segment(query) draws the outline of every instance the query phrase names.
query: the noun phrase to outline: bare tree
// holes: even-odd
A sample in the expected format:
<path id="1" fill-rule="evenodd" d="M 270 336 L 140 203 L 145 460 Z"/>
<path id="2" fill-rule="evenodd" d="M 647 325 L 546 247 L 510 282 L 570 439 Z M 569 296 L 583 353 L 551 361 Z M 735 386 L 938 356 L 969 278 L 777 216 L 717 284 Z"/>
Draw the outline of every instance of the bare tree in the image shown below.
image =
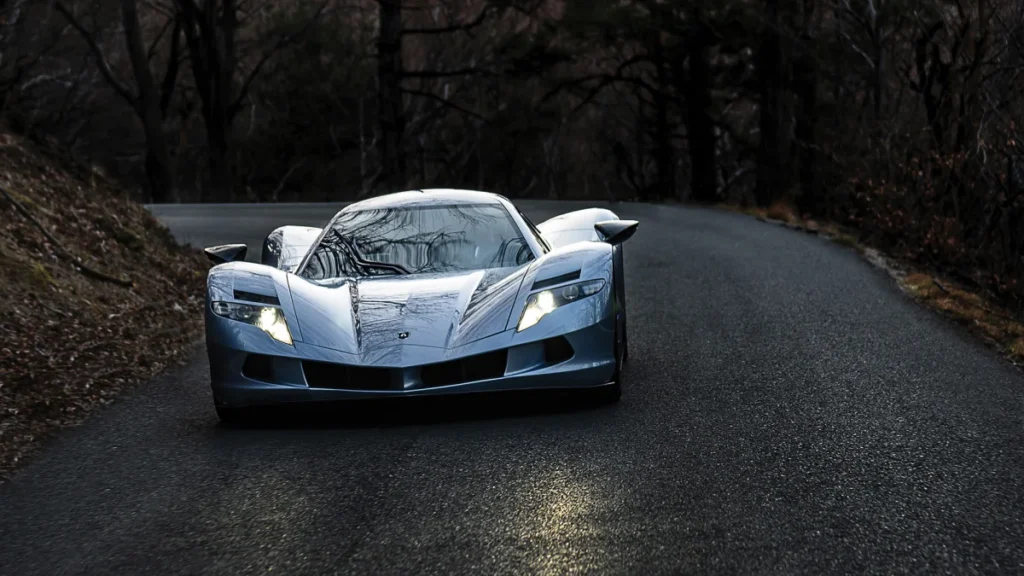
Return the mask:
<path id="1" fill-rule="evenodd" d="M 381 136 L 378 142 L 378 152 L 382 170 L 381 175 L 389 188 L 401 188 L 405 186 L 406 179 L 405 156 L 402 146 L 405 128 L 403 99 L 401 85 L 403 76 L 402 45 L 402 0 L 377 0 L 380 7 L 377 61 L 377 83 L 379 124 Z"/>
<path id="2" fill-rule="evenodd" d="M 760 126 L 760 142 L 758 150 L 755 196 L 758 206 L 766 207 L 781 196 L 784 189 L 783 142 L 781 136 L 783 79 L 779 9 L 779 0 L 766 0 L 761 44 L 759 48 L 759 78 L 761 85 L 759 108 Z"/>
<path id="3" fill-rule="evenodd" d="M 120 9 L 126 49 L 132 66 L 134 86 L 119 79 L 100 46 L 97 33 L 88 30 L 76 15 L 61 2 L 56 3 L 56 8 L 81 36 L 88 46 L 102 75 L 112 89 L 130 105 L 142 123 L 146 141 L 146 170 L 149 186 L 149 195 L 153 202 L 164 202 L 174 200 L 176 195 L 175 176 L 163 123 L 168 103 L 176 83 L 178 67 L 177 40 L 178 28 L 176 24 L 170 41 L 171 51 L 161 87 L 157 86 L 150 65 L 148 54 L 152 52 L 152 47 L 146 48 L 136 0 L 120 0 Z"/>
<path id="4" fill-rule="evenodd" d="M 712 96 L 712 77 L 709 58 L 709 50 L 712 44 L 712 32 L 707 22 L 703 7 L 698 5 L 693 16 L 693 21 L 686 43 L 687 59 L 689 70 L 685 88 L 687 110 L 686 123 L 692 175 L 691 182 L 691 197 L 695 202 L 709 203 L 717 200 L 716 155 L 717 141 L 711 109 L 713 105 Z"/>
<path id="5" fill-rule="evenodd" d="M 323 2 L 297 31 L 281 34 L 255 61 L 247 71 L 242 69 L 238 55 L 239 5 L 236 0 L 203 0 L 201 5 L 194 0 L 174 0 L 180 11 L 187 44 L 192 75 L 200 99 L 206 134 L 210 174 L 213 187 L 222 199 L 232 199 L 234 176 L 230 151 L 232 126 L 258 76 L 270 58 L 303 34 L 316 22 L 328 5 Z M 264 6 L 250 7 L 250 10 L 258 10 Z"/>

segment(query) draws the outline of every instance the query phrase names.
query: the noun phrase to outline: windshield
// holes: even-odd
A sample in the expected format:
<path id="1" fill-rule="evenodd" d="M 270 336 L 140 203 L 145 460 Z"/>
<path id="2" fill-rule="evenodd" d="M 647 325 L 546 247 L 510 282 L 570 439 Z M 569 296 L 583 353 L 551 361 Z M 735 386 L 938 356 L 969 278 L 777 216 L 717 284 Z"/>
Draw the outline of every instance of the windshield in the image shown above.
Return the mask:
<path id="1" fill-rule="evenodd" d="M 344 212 L 335 220 L 313 252 L 300 275 L 308 280 L 322 280 L 334 278 L 423 273 L 441 273 L 518 266 L 533 260 L 534 254 L 505 208 L 495 204 L 474 204 L 361 210 Z"/>

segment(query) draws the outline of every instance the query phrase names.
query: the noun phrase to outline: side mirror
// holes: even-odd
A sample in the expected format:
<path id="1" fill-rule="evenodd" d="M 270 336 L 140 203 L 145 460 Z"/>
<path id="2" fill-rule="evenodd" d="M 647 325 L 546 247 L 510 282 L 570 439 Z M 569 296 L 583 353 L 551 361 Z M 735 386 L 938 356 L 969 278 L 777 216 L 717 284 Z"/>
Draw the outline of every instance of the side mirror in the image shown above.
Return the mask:
<path id="1" fill-rule="evenodd" d="M 621 244 L 633 236 L 638 228 L 639 222 L 631 220 L 609 220 L 594 224 L 594 227 L 600 237 L 606 242 L 613 245 Z"/>
<path id="2" fill-rule="evenodd" d="M 242 260 L 244 260 L 247 253 L 247 246 L 244 244 L 230 244 L 205 248 L 204 252 L 209 260 L 215 264 L 220 264 Z"/>

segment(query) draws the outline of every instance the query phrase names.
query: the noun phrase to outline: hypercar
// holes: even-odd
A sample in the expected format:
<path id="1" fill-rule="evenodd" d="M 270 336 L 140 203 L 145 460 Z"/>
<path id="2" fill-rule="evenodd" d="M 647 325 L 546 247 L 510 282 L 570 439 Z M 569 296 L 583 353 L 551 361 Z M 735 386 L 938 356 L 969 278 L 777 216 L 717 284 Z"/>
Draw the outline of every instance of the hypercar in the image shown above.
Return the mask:
<path id="1" fill-rule="evenodd" d="M 441 189 L 400 192 L 371 198 L 343 207 L 323 229 L 284 225 L 266 236 L 259 264 L 245 261 L 247 246 L 238 243 L 204 249 L 214 265 L 208 273 L 205 328 L 214 403 L 218 417 L 228 422 L 249 415 L 252 408 L 296 403 L 540 389 L 589 389 L 613 401 L 619 398 L 628 346 L 623 243 L 636 232 L 639 222 L 620 219 L 608 209 L 592 208 L 568 213 L 535 225 L 505 197 L 487 192 Z"/>

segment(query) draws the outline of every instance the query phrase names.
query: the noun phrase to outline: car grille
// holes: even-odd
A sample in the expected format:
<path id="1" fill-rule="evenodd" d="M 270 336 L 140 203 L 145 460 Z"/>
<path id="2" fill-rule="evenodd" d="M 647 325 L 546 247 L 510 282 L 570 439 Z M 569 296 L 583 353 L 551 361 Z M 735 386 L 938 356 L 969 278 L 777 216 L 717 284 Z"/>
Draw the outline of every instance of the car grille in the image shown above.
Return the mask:
<path id="1" fill-rule="evenodd" d="M 394 380 L 396 376 L 394 372 L 398 373 L 397 388 L 401 388 L 400 371 L 386 368 L 363 367 L 332 363 L 311 361 L 303 361 L 302 366 L 308 386 L 312 388 L 344 389 L 353 390 L 386 390 L 395 389 Z"/>
<path id="2" fill-rule="evenodd" d="M 507 349 L 487 353 L 446 362 L 422 366 L 420 370 L 420 377 L 424 386 L 429 387 L 442 386 L 503 377 L 506 369 L 508 353 Z"/>
<path id="3" fill-rule="evenodd" d="M 355 366 L 335 363 L 312 361 L 301 361 L 308 387 L 318 388 L 369 391 L 404 390 L 406 375 L 411 376 L 417 388 L 439 387 L 499 378 L 505 376 L 509 353 L 508 348 L 448 361 L 407 368 L 384 368 Z M 562 337 L 556 337 L 526 346 L 542 346 L 545 365 L 554 365 L 572 358 L 574 352 L 568 341 Z"/>
<path id="4" fill-rule="evenodd" d="M 433 387 L 464 383 L 502 377 L 505 372 L 508 354 L 507 349 L 445 362 L 415 367 L 409 369 L 364 367 L 313 361 L 303 361 L 302 366 L 308 386 L 314 388 L 357 390 L 402 390 L 404 386 L 404 373 L 408 370 L 418 370 L 422 387 Z"/>

